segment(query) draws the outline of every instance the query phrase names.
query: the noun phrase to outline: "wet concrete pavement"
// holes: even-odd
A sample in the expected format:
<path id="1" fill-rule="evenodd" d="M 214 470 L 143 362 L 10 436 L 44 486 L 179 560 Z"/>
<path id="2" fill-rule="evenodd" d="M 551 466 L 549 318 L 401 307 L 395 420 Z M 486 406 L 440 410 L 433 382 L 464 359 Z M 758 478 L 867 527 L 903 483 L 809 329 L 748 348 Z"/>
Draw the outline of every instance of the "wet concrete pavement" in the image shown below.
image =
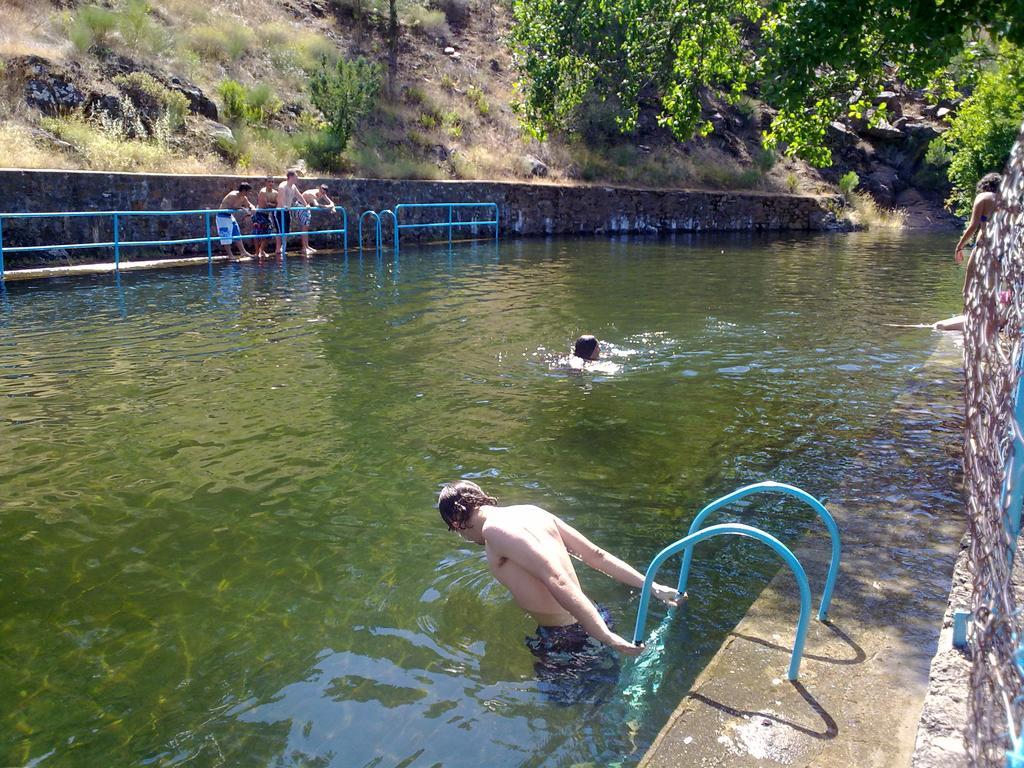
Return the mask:
<path id="1" fill-rule="evenodd" d="M 839 523 L 843 546 L 842 564 L 827 624 L 812 618 L 798 683 L 785 680 L 799 607 L 796 583 L 788 569 L 783 569 L 764 590 L 677 708 L 640 764 L 642 768 L 676 768 L 684 766 L 906 766 L 910 763 L 929 674 L 949 596 L 954 564 L 966 524 L 959 495 L 959 456 L 961 440 L 960 349 L 945 335 L 882 423 L 880 439 L 871 442 L 827 505 Z M 816 612 L 828 565 L 829 543 L 825 531 L 807 536 L 794 551 L 808 573 Z M 690 601 L 699 607 L 699 584 L 691 584 Z M 921 445 L 944 446 L 941 452 L 921 450 Z"/>

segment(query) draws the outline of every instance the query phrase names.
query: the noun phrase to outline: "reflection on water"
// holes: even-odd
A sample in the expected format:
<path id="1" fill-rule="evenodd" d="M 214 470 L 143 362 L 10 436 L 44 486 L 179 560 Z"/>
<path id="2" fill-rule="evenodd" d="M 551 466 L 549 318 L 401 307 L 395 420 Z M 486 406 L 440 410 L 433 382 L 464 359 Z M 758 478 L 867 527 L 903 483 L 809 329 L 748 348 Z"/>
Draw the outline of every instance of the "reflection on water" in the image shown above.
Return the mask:
<path id="1" fill-rule="evenodd" d="M 942 474 L 944 428 L 895 437 L 880 426 L 895 396 L 916 377 L 936 338 L 928 329 L 897 328 L 954 314 L 961 279 L 947 261 L 948 239 L 857 236 L 548 241 L 404 252 L 401 265 L 364 260 L 296 262 L 14 284 L 0 293 L 0 481 L 0 578 L 6 598 L 0 620 L 0 765 L 55 765 L 561 766 L 634 762 L 775 565 L 760 548 L 739 542 L 708 542 L 691 577 L 701 594 L 661 628 L 664 649 L 644 670 L 625 660 L 611 694 L 553 703 L 523 641 L 534 629 L 488 573 L 481 552 L 446 532 L 432 504 L 442 481 L 473 477 L 504 501 L 541 504 L 638 566 L 682 532 L 702 502 L 742 484 L 772 476 L 826 495 L 848 479 L 854 455 L 876 446 L 914 464 L 917 478 Z M 721 516 L 764 525 L 790 542 L 809 525 L 800 506 L 763 498 Z M 570 373 L 551 366 L 581 332 L 597 334 L 616 370 Z M 583 587 L 626 628 L 635 618 L 636 595 L 582 568 Z M 890 494 L 925 494 L 932 514 L 955 507 L 956 497 L 894 472 Z M 901 453 L 903 439 L 916 441 L 917 455 Z"/>

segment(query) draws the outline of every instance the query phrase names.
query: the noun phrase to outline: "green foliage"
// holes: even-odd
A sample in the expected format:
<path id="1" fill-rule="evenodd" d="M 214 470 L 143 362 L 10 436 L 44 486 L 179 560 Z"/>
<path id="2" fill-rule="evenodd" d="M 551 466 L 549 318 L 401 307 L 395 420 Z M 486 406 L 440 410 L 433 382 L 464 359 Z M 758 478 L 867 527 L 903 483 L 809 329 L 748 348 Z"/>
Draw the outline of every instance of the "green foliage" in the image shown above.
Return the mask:
<path id="1" fill-rule="evenodd" d="M 132 72 L 127 74 L 115 76 L 112 81 L 123 91 L 130 96 L 135 92 L 147 96 L 161 107 L 165 115 L 169 128 L 173 130 L 179 128 L 184 122 L 185 118 L 189 111 L 189 100 L 183 93 L 169 89 L 150 75 L 143 72 Z"/>
<path id="2" fill-rule="evenodd" d="M 123 46 L 135 51 L 143 51 L 153 54 L 159 54 L 168 50 L 173 43 L 173 38 L 155 22 L 149 0 L 125 0 L 112 9 L 95 5 L 82 6 L 70 16 L 68 23 L 68 36 L 75 48 L 84 53 L 92 49 L 105 50 L 111 48 L 118 39 Z"/>
<path id="3" fill-rule="evenodd" d="M 207 60 L 228 63 L 236 62 L 248 53 L 255 43 L 255 33 L 237 19 L 222 18 L 213 24 L 193 26 L 188 33 L 188 43 L 201 57 Z"/>
<path id="4" fill-rule="evenodd" d="M 519 111 L 529 132 L 541 139 L 549 130 L 571 128 L 576 113 L 589 103 L 609 104 L 620 132 L 635 128 L 641 104 L 657 99 L 660 122 L 682 140 L 711 130 L 701 115 L 701 94 L 716 89 L 735 102 L 756 79 L 762 97 L 778 110 L 765 144 L 825 166 L 832 160 L 824 139 L 830 122 L 845 114 L 865 115 L 873 98 L 893 76 L 911 87 L 940 86 L 935 73 L 949 65 L 969 72 L 984 56 L 984 40 L 999 36 L 1017 44 L 1024 43 L 1024 13 L 1020 13 L 1020 0 L 962 0 L 931 3 L 917 0 L 863 0 L 852 5 L 846 0 L 768 0 L 632 0 L 627 3 L 610 3 L 605 0 L 515 0 L 511 42 L 521 75 Z M 882 118 L 885 111 L 874 109 L 868 116 L 873 122 Z"/>
<path id="5" fill-rule="evenodd" d="M 850 170 L 839 179 L 839 188 L 843 196 L 849 198 L 859 185 L 860 181 L 858 174 L 854 171 Z"/>
<path id="6" fill-rule="evenodd" d="M 456 84 L 452 77 L 446 73 L 440 77 L 440 87 L 447 92 L 452 92 L 456 89 Z"/>
<path id="7" fill-rule="evenodd" d="M 441 113 L 441 124 L 452 138 L 458 138 L 462 136 L 463 129 L 462 118 L 456 110 L 449 110 Z"/>
<path id="8" fill-rule="evenodd" d="M 345 148 L 340 138 L 331 131 L 319 131 L 305 134 L 300 141 L 300 149 L 309 166 L 314 169 L 330 173 L 342 172 L 347 169 L 347 163 L 343 155 Z"/>
<path id="9" fill-rule="evenodd" d="M 755 165 L 762 174 L 766 174 L 774 167 L 776 160 L 776 156 L 775 152 L 766 148 L 761 148 L 755 157 Z"/>
<path id="10" fill-rule="evenodd" d="M 800 184 L 799 179 L 795 173 L 789 172 L 785 178 L 785 185 L 787 190 L 792 194 L 796 194 L 799 190 Z"/>
<path id="11" fill-rule="evenodd" d="M 328 124 L 329 130 L 337 140 L 340 150 L 344 151 L 356 125 L 372 108 L 381 88 L 381 69 L 379 65 L 362 58 L 353 60 L 339 59 L 334 68 L 328 68 L 325 62 L 311 79 L 309 85 L 310 95 L 315 106 L 320 110 Z"/>
<path id="12" fill-rule="evenodd" d="M 561 0 L 516 0 L 514 7 L 516 22 L 510 39 L 523 79 L 519 85 L 522 98 L 518 108 L 530 132 L 541 139 L 550 128 L 568 128 L 575 113 L 588 99 L 613 105 L 616 127 L 624 133 L 636 129 L 642 95 L 653 85 L 660 104 L 659 122 L 680 139 L 710 132 L 710 124 L 701 117 L 701 92 L 708 87 L 724 90 L 738 98 L 753 73 L 753 60 L 742 44 L 742 23 L 760 20 L 763 6 L 756 0 L 638 0 L 628 3 L 609 3 L 599 0 L 568 3 Z"/>
<path id="13" fill-rule="evenodd" d="M 264 125 L 281 109 L 282 103 L 273 93 L 269 86 L 262 83 L 250 88 L 230 79 L 225 79 L 216 87 L 223 104 L 222 114 L 228 122 L 235 124 Z"/>
<path id="14" fill-rule="evenodd" d="M 427 130 L 432 130 L 438 127 L 440 123 L 440 118 L 438 114 L 432 110 L 426 110 L 418 116 L 416 121 L 419 126 Z"/>
<path id="15" fill-rule="evenodd" d="M 414 86 L 407 86 L 402 92 L 403 100 L 408 104 L 417 106 L 425 103 L 426 99 L 426 95 L 421 88 Z"/>
<path id="16" fill-rule="evenodd" d="M 471 85 L 466 92 L 466 96 L 478 114 L 482 117 L 487 117 L 490 113 L 490 105 L 483 91 L 475 85 Z"/>
<path id="17" fill-rule="evenodd" d="M 879 92 L 887 79 L 895 75 L 912 88 L 936 83 L 935 73 L 951 64 L 970 66 L 974 55 L 971 41 L 995 34 L 1024 43 L 1024 20 L 1018 0 L 961 0 L 955 3 L 922 3 L 915 0 L 864 0 L 853 9 L 843 0 L 820 0 L 816 2 L 773 2 L 762 30 L 762 83 L 764 96 L 780 109 L 766 141 L 824 166 L 831 161 L 831 155 L 823 142 L 828 123 L 845 113 L 861 112 L 873 94 Z"/>
<path id="18" fill-rule="evenodd" d="M 1024 49 L 1004 42 L 1000 46 L 996 66 L 981 74 L 973 94 L 963 102 L 951 123 L 950 129 L 940 137 L 943 151 L 950 151 L 952 155 L 947 172 L 954 188 L 949 202 L 957 213 L 964 216 L 969 214 L 973 203 L 976 182 L 985 174 L 994 171 L 1002 171 L 1020 127 L 1021 118 L 1024 113 Z"/>
<path id="19" fill-rule="evenodd" d="M 77 50 L 84 53 L 95 47 L 101 49 L 109 47 L 110 37 L 117 28 L 117 16 L 115 12 L 109 9 L 94 5 L 86 5 L 79 8 L 70 18 L 68 32 L 69 38 Z"/>
<path id="20" fill-rule="evenodd" d="M 430 9 L 418 4 L 414 3 L 407 6 L 400 16 L 402 22 L 414 30 L 431 37 L 446 37 L 450 32 L 444 13 L 438 10 Z"/>

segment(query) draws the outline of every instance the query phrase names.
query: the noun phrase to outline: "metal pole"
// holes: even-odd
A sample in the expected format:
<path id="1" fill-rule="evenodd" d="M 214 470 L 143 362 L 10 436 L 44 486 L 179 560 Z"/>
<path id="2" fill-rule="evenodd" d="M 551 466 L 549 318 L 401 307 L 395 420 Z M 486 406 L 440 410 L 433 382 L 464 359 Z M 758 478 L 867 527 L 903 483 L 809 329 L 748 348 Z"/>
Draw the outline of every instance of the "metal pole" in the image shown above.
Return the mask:
<path id="1" fill-rule="evenodd" d="M 208 264 L 212 264 L 212 247 L 211 232 L 210 215 L 208 211 L 205 215 L 205 231 L 207 248 Z"/>
<path id="2" fill-rule="evenodd" d="M 452 233 L 453 211 L 453 207 L 450 203 L 448 206 L 448 227 L 449 247 L 452 243 Z"/>
<path id="3" fill-rule="evenodd" d="M 119 271 L 119 258 L 120 254 L 119 231 L 119 217 L 117 212 L 114 212 L 113 217 L 113 229 L 114 247 L 115 271 Z"/>
<path id="4" fill-rule="evenodd" d="M 343 218 L 343 253 L 347 256 L 348 245 L 348 241 L 347 210 L 343 207 L 341 207 L 341 210 Z"/>
<path id="5" fill-rule="evenodd" d="M 3 246 L 3 231 L 2 226 L 3 218 L 4 217 L 0 216 L 0 280 L 4 280 L 4 269 Z"/>
<path id="6" fill-rule="evenodd" d="M 401 204 L 395 206 L 393 213 L 394 227 L 394 254 L 396 259 L 399 254 L 399 249 L 400 245 L 399 240 L 399 227 L 398 216 L 401 208 Z"/>

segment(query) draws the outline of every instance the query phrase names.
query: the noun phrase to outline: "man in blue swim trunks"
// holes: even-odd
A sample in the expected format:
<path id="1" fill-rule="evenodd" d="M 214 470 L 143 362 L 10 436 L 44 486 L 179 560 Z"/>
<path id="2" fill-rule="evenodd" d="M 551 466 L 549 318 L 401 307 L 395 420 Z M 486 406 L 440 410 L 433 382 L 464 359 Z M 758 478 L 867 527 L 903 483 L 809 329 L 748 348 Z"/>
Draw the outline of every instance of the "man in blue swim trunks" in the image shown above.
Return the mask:
<path id="1" fill-rule="evenodd" d="M 641 588 L 645 577 L 626 563 L 600 548 L 562 520 L 539 507 L 531 505 L 497 506 L 497 502 L 473 482 L 461 481 L 444 485 L 438 500 L 438 508 L 444 522 L 466 540 L 485 546 L 489 568 L 498 581 L 508 588 L 517 604 L 538 622 L 537 635 L 526 642 L 538 658 L 551 653 L 574 653 L 593 648 L 595 640 L 625 655 L 637 656 L 643 649 L 615 633 L 608 625 L 610 616 L 587 598 L 580 586 L 570 555 L 624 584 L 636 588 Z M 677 605 L 681 598 L 677 590 L 655 583 L 653 594 L 670 605 Z"/>
<path id="2" fill-rule="evenodd" d="M 249 216 L 254 208 L 247 196 L 251 189 L 251 185 L 246 182 L 242 182 L 222 199 L 220 209 L 215 218 L 217 233 L 228 257 L 232 257 L 231 243 L 237 245 L 240 257 L 251 257 L 250 253 L 245 249 L 241 236 L 241 232 L 235 214 Z"/>

